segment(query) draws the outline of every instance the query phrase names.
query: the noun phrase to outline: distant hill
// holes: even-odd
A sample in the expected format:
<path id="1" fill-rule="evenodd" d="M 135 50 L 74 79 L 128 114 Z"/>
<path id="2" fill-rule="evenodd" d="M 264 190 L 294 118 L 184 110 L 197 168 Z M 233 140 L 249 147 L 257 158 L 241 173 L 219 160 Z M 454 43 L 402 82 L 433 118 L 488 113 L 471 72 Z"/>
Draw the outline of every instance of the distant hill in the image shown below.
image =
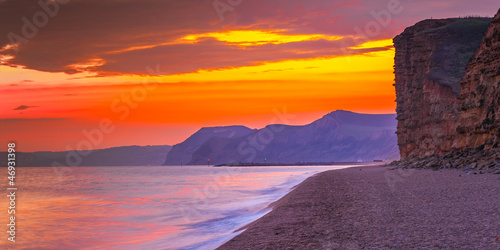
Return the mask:
<path id="1" fill-rule="evenodd" d="M 269 163 L 326 162 L 349 162 L 399 159 L 399 153 L 397 145 L 395 114 L 380 115 L 362 114 L 339 110 L 328 114 L 310 124 L 302 126 L 293 126 L 276 124 L 257 130 L 242 126 L 206 127 L 201 129 L 182 142 L 173 146 L 127 146 L 80 152 L 79 155 L 89 154 L 82 157 L 78 166 L 118 166 L 192 165 L 205 165 L 210 158 L 210 164 L 247 163 Z M 76 153 L 71 151 L 53 152 L 48 151 L 28 153 L 17 152 L 16 166 L 52 166 L 55 161 L 61 165 L 70 165 L 65 161 L 68 156 Z M 6 152 L 0 152 L 0 163 L 5 167 Z"/>
<path id="2" fill-rule="evenodd" d="M 399 154 L 397 143 L 395 114 L 381 115 L 361 114 L 339 110 L 326 115 L 320 119 L 310 124 L 302 126 L 270 125 L 262 129 L 253 131 L 243 136 L 224 137 L 220 136 L 204 137 L 205 141 L 196 145 L 191 145 L 190 150 L 185 155 L 184 164 L 195 165 L 206 164 L 209 158 L 211 164 L 216 164 L 256 162 L 269 163 L 275 162 L 284 163 L 309 162 L 344 162 L 369 161 L 381 159 L 399 159 Z M 166 157 L 169 158 L 173 151 Z"/>
<path id="3" fill-rule="evenodd" d="M 102 149 L 90 151 L 83 151 L 78 154 L 83 156 L 87 153 L 89 154 L 81 157 L 81 163 L 77 166 L 149 166 L 147 165 L 155 166 L 162 165 L 168 152 L 171 150 L 172 146 L 168 146 L 131 146 L 115 147 L 106 149 Z M 66 163 L 66 159 L 70 154 L 75 156 L 75 152 L 63 151 L 54 152 L 50 151 L 31 152 L 33 153 L 16 152 L 16 166 L 53 166 L 54 161 L 66 166 L 70 165 Z M 7 159 L 6 152 L 0 152 L 1 162 L 2 166 L 6 166 L 5 159 Z"/>
<path id="4" fill-rule="evenodd" d="M 176 165 L 187 164 L 191 161 L 193 153 L 204 143 L 208 140 L 214 138 L 233 138 L 238 137 L 245 136 L 249 134 L 255 130 L 242 126 L 227 126 L 225 127 L 208 127 L 202 128 L 191 136 L 181 143 L 174 145 L 171 151 L 167 155 L 165 160 L 164 165 Z M 207 160 L 206 158 L 204 164 Z"/>

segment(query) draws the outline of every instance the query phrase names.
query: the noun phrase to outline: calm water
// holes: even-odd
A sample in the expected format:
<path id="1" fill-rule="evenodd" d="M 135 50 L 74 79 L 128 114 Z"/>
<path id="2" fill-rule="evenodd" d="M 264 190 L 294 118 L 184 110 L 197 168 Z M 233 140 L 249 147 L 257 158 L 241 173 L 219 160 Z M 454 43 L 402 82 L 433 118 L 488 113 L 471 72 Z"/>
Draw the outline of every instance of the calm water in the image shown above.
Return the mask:
<path id="1" fill-rule="evenodd" d="M 78 167 L 62 173 L 51 167 L 43 168 L 18 168 L 16 178 L 17 190 L 16 209 L 17 226 L 16 243 L 7 242 L 8 205 L 5 197 L 0 200 L 0 224 L 5 225 L 0 242 L 0 249 L 213 249 L 238 234 L 233 232 L 269 212 L 268 205 L 285 195 L 294 186 L 313 174 L 332 169 L 346 168 L 345 166 L 220 168 L 202 166 L 188 167 Z M 7 177 L 0 185 L 6 196 Z M 0 168 L 1 171 L 7 172 L 7 168 Z"/>

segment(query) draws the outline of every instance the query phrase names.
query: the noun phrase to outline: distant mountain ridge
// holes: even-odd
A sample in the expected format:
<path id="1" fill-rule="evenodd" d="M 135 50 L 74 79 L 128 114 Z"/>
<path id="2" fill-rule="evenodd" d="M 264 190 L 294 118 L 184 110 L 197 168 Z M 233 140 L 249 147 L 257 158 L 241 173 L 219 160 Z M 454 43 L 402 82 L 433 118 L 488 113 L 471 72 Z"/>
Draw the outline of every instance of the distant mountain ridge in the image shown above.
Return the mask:
<path id="1" fill-rule="evenodd" d="M 168 152 L 171 150 L 172 146 L 164 145 L 160 146 L 126 146 L 103 149 L 99 149 L 90 151 L 83 151 L 78 154 L 81 160 L 76 166 L 156 166 L 162 165 Z M 37 152 L 16 152 L 16 165 L 21 167 L 28 166 L 39 166 L 44 167 L 53 166 L 54 162 L 56 165 L 71 166 L 67 161 L 68 156 L 71 161 L 75 161 L 75 151 L 59 151 L 55 152 L 49 151 L 41 151 Z M 7 164 L 3 162 L 7 157 L 7 152 L 0 152 L 0 156 L 2 160 L 1 165 L 6 166 Z"/>
<path id="2" fill-rule="evenodd" d="M 167 156 L 168 162 L 164 165 L 179 165 L 182 159 L 183 164 L 192 165 L 198 165 L 207 164 L 207 160 L 210 159 L 210 164 L 217 164 L 258 162 L 267 163 L 277 162 L 284 163 L 306 162 L 359 161 L 371 161 L 377 159 L 396 159 L 400 156 L 397 145 L 396 126 L 396 114 L 385 114 L 381 115 L 361 114 L 348 111 L 339 110 L 330 113 L 308 125 L 300 126 L 293 126 L 276 124 L 267 126 L 263 129 L 255 130 L 246 129 L 244 133 L 227 136 L 210 135 L 210 131 L 205 131 L 202 136 L 198 134 L 201 130 L 194 134 L 195 138 L 202 138 L 192 145 L 189 139 L 175 146 Z M 189 148 L 190 157 L 185 153 L 181 159 L 172 154 L 176 148 L 180 150 L 184 148 Z M 232 127 L 221 127 L 231 130 Z"/>
<path id="3" fill-rule="evenodd" d="M 253 130 L 244 126 L 227 126 L 223 127 L 206 127 L 202 128 L 198 131 L 185 140 L 184 142 L 174 145 L 171 151 L 167 155 L 165 160 L 164 165 L 175 165 L 188 164 L 191 160 L 193 153 L 204 143 L 209 139 L 218 137 L 223 138 L 228 138 L 244 136 L 250 134 Z"/>

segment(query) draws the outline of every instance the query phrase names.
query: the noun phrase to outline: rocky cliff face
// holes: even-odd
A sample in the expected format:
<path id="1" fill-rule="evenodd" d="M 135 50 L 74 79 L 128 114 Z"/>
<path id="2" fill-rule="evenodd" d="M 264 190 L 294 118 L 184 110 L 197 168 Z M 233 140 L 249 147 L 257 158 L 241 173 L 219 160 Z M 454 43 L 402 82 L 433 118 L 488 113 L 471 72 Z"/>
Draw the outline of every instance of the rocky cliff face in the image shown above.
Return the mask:
<path id="1" fill-rule="evenodd" d="M 460 19 L 424 20 L 409 28 L 394 39 L 396 51 L 395 62 L 395 84 L 397 99 L 398 141 L 401 157 L 439 155 L 450 151 L 455 146 L 457 122 L 459 115 L 459 94 L 461 90 L 460 81 L 465 74 L 468 61 L 472 57 L 479 46 L 491 20 L 483 18 L 468 18 Z"/>
<path id="2" fill-rule="evenodd" d="M 410 28 L 394 39 L 396 48 L 396 87 L 398 107 L 398 142 L 403 160 L 392 163 L 404 167 L 443 168 L 462 168 L 470 173 L 479 173 L 490 172 L 500 174 L 500 45 L 500 10 L 488 25 L 485 33 L 470 60 L 466 60 L 476 43 L 476 38 L 483 29 L 484 19 L 453 19 L 424 21 Z M 456 40 L 451 33 L 460 32 L 456 28 L 472 31 L 470 39 Z M 461 67 L 447 69 L 450 62 L 454 62 Z M 438 64 L 445 65 L 436 71 L 432 72 Z M 461 85 L 457 84 L 457 76 L 461 77 Z M 446 53 L 450 57 L 442 61 Z M 467 66 L 460 70 L 465 61 Z"/>
<path id="3" fill-rule="evenodd" d="M 487 32 L 481 45 L 467 66 L 466 74 L 462 82 L 462 89 L 460 93 L 459 116 L 457 128 L 457 137 L 453 148 L 461 150 L 468 148 L 476 148 L 480 147 L 486 150 L 499 147 L 500 135 L 500 32 L 500 9 L 494 19 L 490 24 Z"/>

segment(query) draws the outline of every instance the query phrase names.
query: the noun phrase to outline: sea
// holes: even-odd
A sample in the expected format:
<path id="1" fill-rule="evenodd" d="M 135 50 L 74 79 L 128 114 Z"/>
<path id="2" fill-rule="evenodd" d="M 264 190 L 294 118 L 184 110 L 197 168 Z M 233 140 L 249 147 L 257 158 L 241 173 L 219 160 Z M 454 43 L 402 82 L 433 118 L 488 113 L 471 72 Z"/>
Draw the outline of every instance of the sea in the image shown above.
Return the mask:
<path id="1" fill-rule="evenodd" d="M 0 184 L 4 193 L 0 202 L 0 223 L 5 230 L 1 230 L 0 249 L 215 249 L 243 231 L 245 226 L 270 212 L 272 208 L 271 204 L 285 195 L 304 180 L 312 175 L 328 170 L 345 168 L 351 166 L 302 166 L 246 167 L 171 166 L 125 166 L 121 167 L 75 167 L 62 169 L 53 167 L 17 167 L 13 186 L 8 185 L 7 168 L 0 168 L 4 173 L 5 179 Z M 10 217 L 15 216 L 15 242 L 8 241 Z M 15 208 L 9 209 L 10 201 L 5 197 L 13 191 L 6 189 L 15 186 Z M 14 214 L 8 214 L 8 210 L 16 210 Z"/>

